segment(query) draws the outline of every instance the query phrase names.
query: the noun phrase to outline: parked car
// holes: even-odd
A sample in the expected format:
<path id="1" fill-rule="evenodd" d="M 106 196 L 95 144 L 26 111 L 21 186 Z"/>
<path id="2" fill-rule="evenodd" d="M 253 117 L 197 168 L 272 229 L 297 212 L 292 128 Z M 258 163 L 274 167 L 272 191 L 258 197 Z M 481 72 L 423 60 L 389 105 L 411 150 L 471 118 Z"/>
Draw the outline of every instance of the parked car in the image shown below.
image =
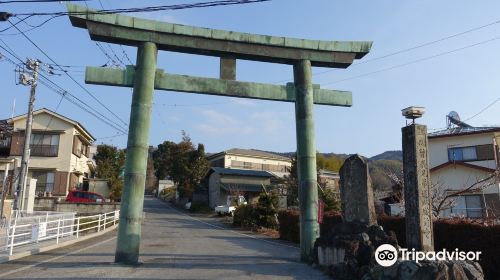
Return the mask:
<path id="1" fill-rule="evenodd" d="M 218 206 L 215 207 L 215 213 L 216 213 L 221 216 L 224 215 L 229 215 L 233 216 L 235 211 L 238 206 L 247 204 L 247 202 L 244 196 L 240 195 L 239 196 L 235 196 L 229 195 L 227 198 L 226 205 L 222 205 Z"/>
<path id="2" fill-rule="evenodd" d="M 101 195 L 97 193 L 84 191 L 74 190 L 73 190 L 68 193 L 66 200 L 67 202 L 80 203 L 86 203 L 90 202 L 99 203 L 105 202 L 105 198 Z"/>

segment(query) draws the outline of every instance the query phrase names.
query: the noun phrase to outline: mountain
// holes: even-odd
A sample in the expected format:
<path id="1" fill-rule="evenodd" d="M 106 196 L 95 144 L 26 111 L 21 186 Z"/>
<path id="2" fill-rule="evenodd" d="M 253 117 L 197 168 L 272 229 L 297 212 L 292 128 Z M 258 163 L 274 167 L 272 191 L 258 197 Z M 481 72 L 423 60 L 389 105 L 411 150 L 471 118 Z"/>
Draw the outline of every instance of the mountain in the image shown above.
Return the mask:
<path id="1" fill-rule="evenodd" d="M 386 160 L 395 160 L 402 161 L 402 151 L 386 151 L 382 153 L 374 156 L 368 159 L 369 161 Z"/>

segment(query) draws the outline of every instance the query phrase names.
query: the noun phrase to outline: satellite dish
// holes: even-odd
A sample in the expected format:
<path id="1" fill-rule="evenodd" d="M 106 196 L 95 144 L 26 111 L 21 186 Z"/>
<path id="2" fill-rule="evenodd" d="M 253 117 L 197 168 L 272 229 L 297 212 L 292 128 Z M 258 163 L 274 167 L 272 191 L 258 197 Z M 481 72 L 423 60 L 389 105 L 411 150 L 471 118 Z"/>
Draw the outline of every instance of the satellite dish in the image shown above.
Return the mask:
<path id="1" fill-rule="evenodd" d="M 460 121 L 460 118 L 457 112 L 456 111 L 452 111 L 448 114 L 448 118 L 452 118 L 452 119 Z"/>
<path id="2" fill-rule="evenodd" d="M 447 116 L 447 127 L 450 128 L 452 127 L 452 124 L 462 128 L 468 128 L 473 127 L 461 121 L 459 116 L 457 112 L 455 111 L 451 111 Z"/>

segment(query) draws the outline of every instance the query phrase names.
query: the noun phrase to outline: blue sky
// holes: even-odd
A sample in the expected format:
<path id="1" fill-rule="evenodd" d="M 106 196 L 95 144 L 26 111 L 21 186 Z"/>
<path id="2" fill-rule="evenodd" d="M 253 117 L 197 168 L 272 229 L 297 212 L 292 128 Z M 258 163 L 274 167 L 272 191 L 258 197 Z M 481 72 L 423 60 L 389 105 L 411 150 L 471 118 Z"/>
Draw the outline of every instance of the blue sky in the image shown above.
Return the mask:
<path id="1" fill-rule="evenodd" d="M 315 106 L 316 134 L 317 149 L 322 152 L 355 153 L 371 156 L 387 150 L 401 149 L 400 129 L 405 123 L 400 110 L 411 105 L 425 106 L 428 111 L 420 121 L 432 129 L 445 127 L 445 114 L 454 109 L 464 119 L 471 117 L 500 97 L 500 38 L 500 22 L 475 31 L 407 52 L 343 69 L 326 72 L 326 68 L 314 68 L 313 80 L 324 88 L 353 91 L 353 108 Z M 136 16 L 190 25 L 252 33 L 312 39 L 347 41 L 374 41 L 372 51 L 359 62 L 376 58 L 500 20 L 500 1 L 392 1 L 274 0 L 257 4 L 136 14 Z M 294 104 L 288 103 L 219 97 L 194 94 L 155 91 L 150 138 L 151 145 L 157 145 L 165 140 L 180 141 L 182 129 L 186 131 L 196 143 L 204 143 L 208 152 L 216 152 L 233 147 L 252 148 L 284 152 L 296 150 L 294 114 Z M 72 27 L 67 17 L 60 17 L 27 34 L 60 65 L 99 66 L 109 61 L 89 37 L 87 31 Z M 157 66 L 171 73 L 210 77 L 218 77 L 218 58 L 161 52 Z M 16 99 L 16 114 L 26 113 L 29 88 L 14 84 L 14 67 L 3 59 L 0 63 L 0 118 L 10 117 L 12 102 Z M 238 60 L 238 80 L 285 84 L 292 76 L 292 66 Z M 64 99 L 56 112 L 79 121 L 97 138 L 97 143 L 106 143 L 126 147 L 126 136 L 103 138 L 117 135 L 116 131 Z M 84 85 L 115 113 L 128 122 L 130 110 L 131 89 Z M 45 62 L 51 62 L 23 37 L 11 29 L 0 33 L 0 38 L 22 58 L 35 57 Z M 0 4 L 0 10 L 14 13 L 64 10 L 63 4 Z M 66 76 L 52 76 L 53 81 L 107 115 L 114 118 Z M 134 7 L 197 2 L 184 0 L 154 1 L 131 1 L 101 0 L 105 8 Z M 499 102 L 467 122 L 474 126 L 499 125 Z M 59 102 L 59 96 L 40 85 L 37 91 L 36 108 L 46 107 L 54 110 Z M 385 71 L 379 71 L 485 41 L 494 40 L 445 55 Z M 83 67 L 71 68 L 71 75 L 83 84 Z M 135 48 L 124 47 L 125 53 L 135 62 Z M 43 18 L 33 18 L 28 22 L 33 25 L 41 22 Z M 89 6 L 99 8 L 99 1 L 87 1 Z M 117 46 L 111 47 L 122 58 L 122 50 Z M 0 22 L 0 30 L 9 26 L 7 22 Z M 19 24 L 23 30 L 30 26 Z"/>

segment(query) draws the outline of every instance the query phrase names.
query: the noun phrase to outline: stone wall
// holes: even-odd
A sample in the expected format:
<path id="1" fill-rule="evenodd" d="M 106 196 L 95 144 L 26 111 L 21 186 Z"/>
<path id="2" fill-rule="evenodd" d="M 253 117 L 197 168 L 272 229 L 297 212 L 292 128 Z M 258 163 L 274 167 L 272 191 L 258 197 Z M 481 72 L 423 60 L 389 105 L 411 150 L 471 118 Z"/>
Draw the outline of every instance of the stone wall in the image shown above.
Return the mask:
<path id="1" fill-rule="evenodd" d="M 120 209 L 120 203 L 113 202 L 97 203 L 72 203 L 64 201 L 60 201 L 62 198 L 50 197 L 45 198 L 36 198 L 35 201 L 34 211 L 45 211 L 68 212 L 75 212 L 79 215 L 91 215 L 95 214 L 111 212 Z"/>

